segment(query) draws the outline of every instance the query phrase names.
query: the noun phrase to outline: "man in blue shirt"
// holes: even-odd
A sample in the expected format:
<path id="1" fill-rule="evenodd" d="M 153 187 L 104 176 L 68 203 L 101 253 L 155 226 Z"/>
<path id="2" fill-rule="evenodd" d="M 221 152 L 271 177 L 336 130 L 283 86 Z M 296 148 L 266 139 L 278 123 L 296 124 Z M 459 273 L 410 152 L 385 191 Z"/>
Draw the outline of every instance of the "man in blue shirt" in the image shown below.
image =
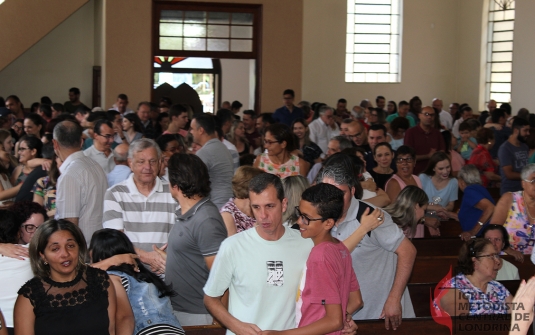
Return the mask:
<path id="1" fill-rule="evenodd" d="M 295 95 L 294 91 L 292 89 L 288 89 L 283 92 L 283 96 L 284 106 L 276 110 L 273 114 L 273 119 L 277 122 L 285 124 L 290 127 L 294 120 L 300 118 L 305 118 L 302 110 L 293 104 Z"/>

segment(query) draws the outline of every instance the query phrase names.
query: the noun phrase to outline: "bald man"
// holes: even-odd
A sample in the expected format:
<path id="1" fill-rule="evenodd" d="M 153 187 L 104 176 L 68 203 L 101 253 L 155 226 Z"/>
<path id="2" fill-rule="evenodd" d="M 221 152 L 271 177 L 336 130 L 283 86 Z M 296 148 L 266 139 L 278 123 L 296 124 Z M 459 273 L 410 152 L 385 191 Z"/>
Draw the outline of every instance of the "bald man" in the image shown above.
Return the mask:
<path id="1" fill-rule="evenodd" d="M 366 152 L 370 152 L 371 149 L 367 142 L 367 131 L 365 127 L 358 121 L 353 120 L 352 122 L 347 124 L 344 128 L 344 136 L 354 143 L 355 146 L 363 148 Z"/>
<path id="2" fill-rule="evenodd" d="M 417 175 L 425 170 L 431 156 L 436 152 L 445 150 L 445 142 L 439 129 L 434 128 L 435 110 L 429 106 L 425 106 L 419 114 L 420 123 L 416 126 L 409 129 L 405 132 L 404 144 L 415 149 L 416 153 L 416 164 L 414 168 L 413 174 Z"/>
<path id="3" fill-rule="evenodd" d="M 451 114 L 447 111 L 443 110 L 443 101 L 438 98 L 434 98 L 432 102 L 432 107 L 437 109 L 440 111 L 439 115 L 440 119 L 440 123 L 448 130 L 452 130 L 451 129 L 453 125 L 453 120 Z"/>
<path id="4" fill-rule="evenodd" d="M 123 181 L 127 179 L 131 172 L 131 170 L 127 163 L 128 155 L 129 145 L 123 142 L 113 149 L 114 160 L 116 165 L 114 169 L 107 175 L 108 183 L 109 187 L 111 187 L 118 183 Z"/>

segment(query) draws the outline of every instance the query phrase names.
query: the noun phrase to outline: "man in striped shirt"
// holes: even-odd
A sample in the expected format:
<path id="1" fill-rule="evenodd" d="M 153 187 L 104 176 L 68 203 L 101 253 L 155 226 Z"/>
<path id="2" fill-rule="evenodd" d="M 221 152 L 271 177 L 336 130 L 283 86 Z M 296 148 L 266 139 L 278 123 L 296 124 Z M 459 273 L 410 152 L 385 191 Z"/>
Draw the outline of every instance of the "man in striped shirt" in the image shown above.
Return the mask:
<path id="1" fill-rule="evenodd" d="M 168 183 L 162 181 L 158 177 L 161 161 L 161 151 L 156 143 L 150 139 L 141 139 L 131 143 L 128 154 L 128 162 L 133 172 L 126 180 L 117 184 L 106 191 L 104 202 L 103 227 L 121 230 L 128 236 L 134 245 L 141 261 L 149 265 L 154 272 L 163 273 L 165 269 L 165 260 L 152 248 L 155 246 L 163 249 L 167 242 L 169 233 L 176 219 L 177 202 L 171 196 Z"/>

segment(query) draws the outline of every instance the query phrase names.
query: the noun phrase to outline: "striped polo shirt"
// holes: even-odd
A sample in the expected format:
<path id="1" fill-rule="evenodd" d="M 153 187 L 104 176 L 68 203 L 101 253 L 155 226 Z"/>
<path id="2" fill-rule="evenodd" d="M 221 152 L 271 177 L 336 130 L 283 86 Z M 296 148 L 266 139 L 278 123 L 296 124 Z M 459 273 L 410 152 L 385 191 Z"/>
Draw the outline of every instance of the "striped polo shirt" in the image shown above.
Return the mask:
<path id="1" fill-rule="evenodd" d="M 160 180 L 160 178 L 156 178 L 155 185 L 149 196 L 145 196 L 138 191 L 133 179 L 134 175 L 132 173 L 126 180 L 108 189 L 105 195 L 104 201 L 103 228 L 109 228 L 123 230 L 135 246 L 146 251 L 152 251 L 152 245 L 161 246 L 167 242 L 169 233 L 176 219 L 175 213 L 178 208 L 178 204 L 172 197 L 170 193 L 169 184 Z"/>

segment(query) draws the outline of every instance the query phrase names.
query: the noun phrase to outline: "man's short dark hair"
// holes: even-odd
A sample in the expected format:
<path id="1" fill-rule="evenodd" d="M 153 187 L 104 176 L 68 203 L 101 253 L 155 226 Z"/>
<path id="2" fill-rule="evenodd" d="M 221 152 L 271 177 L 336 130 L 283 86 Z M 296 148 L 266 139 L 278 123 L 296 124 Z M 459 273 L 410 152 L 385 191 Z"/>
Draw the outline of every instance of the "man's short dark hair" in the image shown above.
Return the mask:
<path id="1" fill-rule="evenodd" d="M 220 109 L 216 112 L 216 116 L 219 120 L 221 124 L 222 125 L 226 123 L 227 122 L 232 122 L 234 119 L 234 114 L 231 110 L 225 109 Z"/>
<path id="2" fill-rule="evenodd" d="M 290 89 L 286 89 L 285 91 L 284 89 L 283 95 L 291 95 L 293 99 L 295 96 L 294 90 Z"/>
<path id="3" fill-rule="evenodd" d="M 101 134 L 101 129 L 102 125 L 106 125 L 113 129 L 113 126 L 111 122 L 107 119 L 103 119 L 99 120 L 95 123 L 94 128 L 93 130 L 95 134 Z"/>
<path id="4" fill-rule="evenodd" d="M 95 122 L 99 120 L 106 119 L 107 119 L 107 112 L 100 111 L 98 112 L 91 112 L 89 116 L 87 118 L 87 122 Z"/>
<path id="5" fill-rule="evenodd" d="M 384 135 L 383 135 L 386 139 L 387 134 L 387 130 L 385 126 L 381 124 L 374 124 L 370 126 L 368 131 L 372 131 L 371 130 L 375 131 L 382 130 Z"/>
<path id="6" fill-rule="evenodd" d="M 39 109 L 44 115 L 45 117 L 50 118 L 52 117 L 52 112 L 51 105 L 47 104 L 40 104 Z"/>
<path id="7" fill-rule="evenodd" d="M 117 115 L 121 115 L 119 114 L 121 113 L 116 110 L 111 109 L 107 111 L 106 112 L 107 119 L 111 122 L 114 122 Z"/>
<path id="8" fill-rule="evenodd" d="M 198 156 L 189 154 L 179 153 L 174 153 L 168 161 L 169 182 L 172 187 L 177 186 L 186 198 L 193 198 L 194 196 L 207 197 L 209 196 L 211 190 L 210 186 L 211 184 L 210 179 L 206 165 Z"/>
<path id="9" fill-rule="evenodd" d="M 79 88 L 73 87 L 69 89 L 69 92 L 74 94 L 76 95 L 80 95 L 80 91 Z"/>
<path id="10" fill-rule="evenodd" d="M 341 98 L 336 102 L 339 103 L 347 103 L 347 100 L 343 98 Z"/>
<path id="11" fill-rule="evenodd" d="M 260 194 L 266 190 L 270 185 L 275 187 L 277 194 L 277 198 L 281 201 L 285 198 L 283 185 L 280 178 L 276 175 L 264 172 L 260 174 L 253 177 L 249 183 L 249 192 L 252 192 L 256 194 Z"/>
<path id="12" fill-rule="evenodd" d="M 398 107 L 399 108 L 403 106 L 409 106 L 409 103 L 407 101 L 403 100 L 399 102 Z"/>
<path id="13" fill-rule="evenodd" d="M 244 115 L 248 115 L 253 119 L 257 118 L 256 117 L 256 112 L 255 114 L 254 110 L 244 110 L 243 113 Z"/>
<path id="14" fill-rule="evenodd" d="M 378 97 L 377 95 L 375 102 L 376 100 L 376 104 L 380 99 L 386 100 L 384 96 L 379 95 Z"/>
<path id="15" fill-rule="evenodd" d="M 509 116 L 510 116 L 512 112 L 512 108 L 510 104 L 508 103 L 503 103 L 500 105 L 500 109 L 504 110 L 505 113 Z"/>
<path id="16" fill-rule="evenodd" d="M 519 129 L 525 126 L 529 126 L 529 121 L 526 120 L 522 118 L 515 117 L 512 124 L 512 129 Z"/>
<path id="17" fill-rule="evenodd" d="M 41 104 L 45 104 L 52 105 L 52 101 L 50 97 L 46 96 L 42 96 L 44 97 L 41 97 L 40 102 Z"/>
<path id="18" fill-rule="evenodd" d="M 128 96 L 125 94 L 120 94 L 116 97 L 121 100 L 125 100 L 128 101 Z"/>
<path id="19" fill-rule="evenodd" d="M 204 113 L 198 113 L 193 116 L 193 118 L 196 122 L 197 123 L 197 127 L 199 127 L 203 128 L 206 134 L 209 135 L 213 135 L 216 131 L 216 121 L 214 116 L 210 114 Z"/>
<path id="20" fill-rule="evenodd" d="M 324 220 L 329 219 L 333 219 L 336 223 L 342 214 L 344 203 L 344 192 L 339 189 L 335 186 L 325 183 L 319 183 L 319 184 L 312 186 L 304 191 L 302 195 L 302 200 L 309 202 L 316 208 L 317 212 Z"/>
<path id="21" fill-rule="evenodd" d="M 272 116 L 272 113 L 263 113 L 259 115 L 264 123 L 269 123 L 270 125 L 275 123 L 275 121 Z"/>
<path id="22" fill-rule="evenodd" d="M 65 109 L 63 104 L 59 103 L 56 103 L 52 104 L 53 109 L 60 113 L 60 114 L 66 111 L 65 110 Z"/>
<path id="23" fill-rule="evenodd" d="M 241 102 L 237 101 L 233 101 L 231 105 L 231 109 L 239 109 L 244 105 Z"/>
<path id="24" fill-rule="evenodd" d="M 58 143 L 62 147 L 72 149 L 70 148 L 75 148 L 80 149 L 82 142 L 82 134 L 83 130 L 81 126 L 77 123 L 72 121 L 63 121 L 54 126 L 53 137 Z"/>
<path id="25" fill-rule="evenodd" d="M 500 108 L 497 108 L 491 112 L 491 117 L 492 123 L 499 123 L 499 121 L 502 117 L 505 118 L 505 114 L 506 115 L 504 110 Z"/>
<path id="26" fill-rule="evenodd" d="M 472 112 L 473 111 L 471 107 L 470 106 L 467 106 L 463 107 L 461 111 L 461 115 L 468 111 L 468 112 Z"/>
<path id="27" fill-rule="evenodd" d="M 183 113 L 188 113 L 188 109 L 186 105 L 182 104 L 175 104 L 171 106 L 169 110 L 169 118 L 172 120 L 173 117 L 178 117 Z"/>

